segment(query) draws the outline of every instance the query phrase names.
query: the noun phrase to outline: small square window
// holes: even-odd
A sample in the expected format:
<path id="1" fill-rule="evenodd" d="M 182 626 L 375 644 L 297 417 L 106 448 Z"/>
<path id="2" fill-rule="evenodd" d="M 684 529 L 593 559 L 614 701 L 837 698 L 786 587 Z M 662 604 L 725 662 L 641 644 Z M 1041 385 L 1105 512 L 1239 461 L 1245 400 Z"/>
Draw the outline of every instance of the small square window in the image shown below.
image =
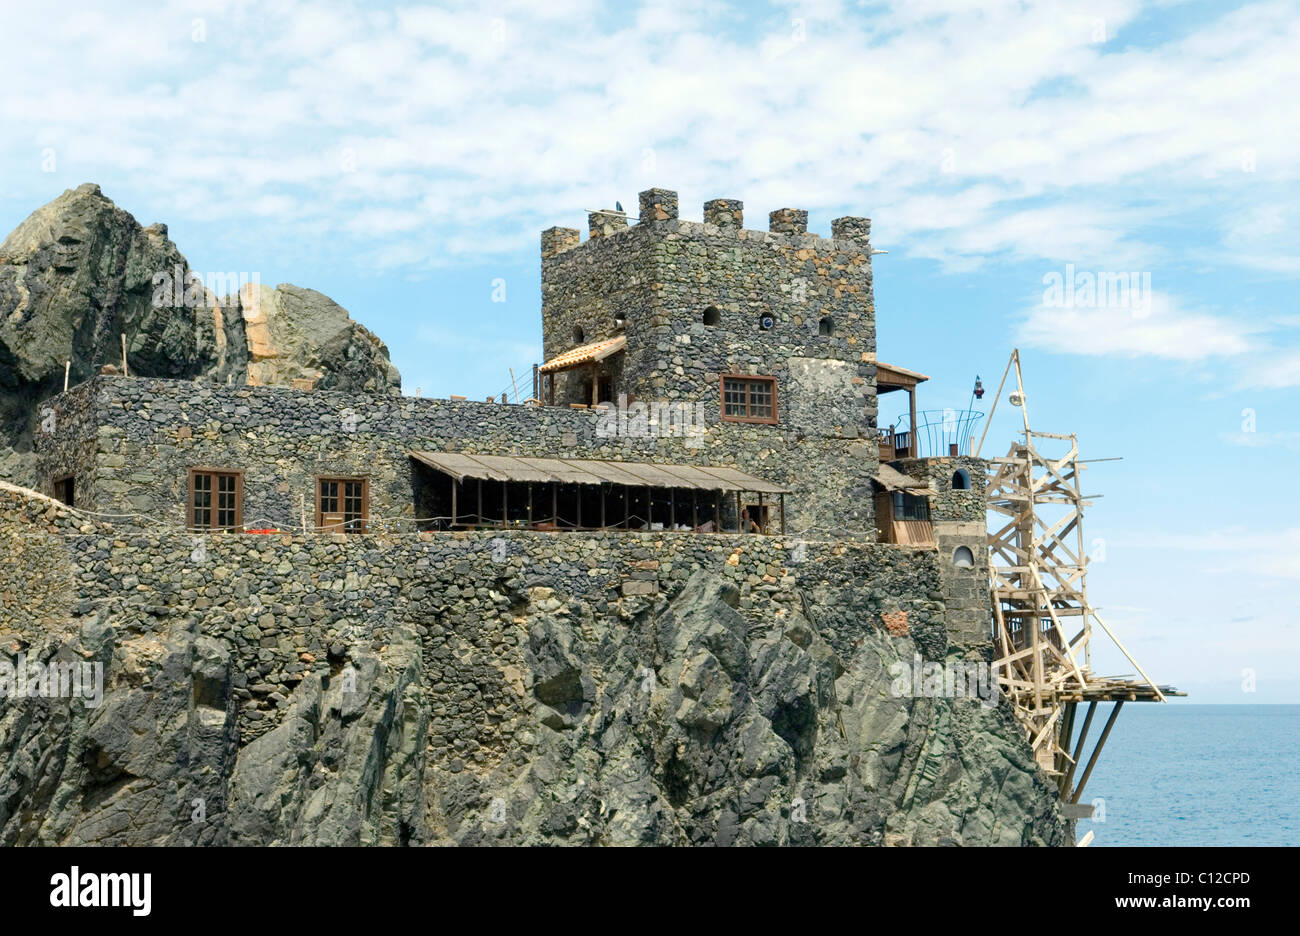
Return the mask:
<path id="1" fill-rule="evenodd" d="M 757 377 L 745 375 L 724 375 L 721 379 L 721 415 L 724 420 L 773 424 L 777 422 L 777 406 L 776 377 Z"/>

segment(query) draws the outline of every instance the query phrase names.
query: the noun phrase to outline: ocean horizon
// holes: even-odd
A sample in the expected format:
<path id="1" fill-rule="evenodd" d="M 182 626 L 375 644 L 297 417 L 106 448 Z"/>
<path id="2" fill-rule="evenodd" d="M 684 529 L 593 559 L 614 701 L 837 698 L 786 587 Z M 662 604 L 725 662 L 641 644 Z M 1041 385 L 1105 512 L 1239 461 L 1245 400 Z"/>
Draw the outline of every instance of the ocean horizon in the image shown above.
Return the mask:
<path id="1" fill-rule="evenodd" d="M 1091 846 L 1290 846 L 1300 841 L 1300 705 L 1201 705 L 1174 702 L 1165 705 L 1128 703 L 1120 714 L 1081 799 L 1095 805 L 1094 819 L 1077 822 L 1077 837 L 1095 833 Z M 1098 706 L 1089 739 L 1098 737 L 1111 706 Z"/>

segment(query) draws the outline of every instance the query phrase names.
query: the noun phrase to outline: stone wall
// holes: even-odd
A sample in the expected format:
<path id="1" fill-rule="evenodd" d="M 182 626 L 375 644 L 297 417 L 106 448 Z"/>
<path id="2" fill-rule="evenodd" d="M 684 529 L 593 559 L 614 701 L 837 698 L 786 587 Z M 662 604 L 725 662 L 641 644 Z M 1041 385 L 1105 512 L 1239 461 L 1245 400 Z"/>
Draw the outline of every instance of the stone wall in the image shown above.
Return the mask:
<path id="1" fill-rule="evenodd" d="M 826 609 L 821 632 L 837 652 L 849 654 L 864 631 L 886 627 L 886 617 L 902 614 L 907 632 L 938 659 L 947 647 L 943 578 L 934 551 L 877 544 L 846 544 L 792 536 L 668 533 L 546 533 L 503 531 L 377 535 L 200 534 L 129 529 L 90 519 L 26 490 L 0 484 L 0 529 L 9 548 L 0 566 L 7 632 L 58 626 L 75 633 L 78 619 L 99 618 L 142 637 L 163 633 L 174 620 L 190 618 L 204 635 L 226 642 L 244 675 L 236 680 L 242 737 L 251 738 L 274 725 L 293 688 L 309 673 L 330 674 L 363 649 L 382 647 L 406 627 L 420 634 L 434 686 L 445 676 L 476 683 L 486 697 L 462 713 L 443 698 L 437 704 L 449 721 L 448 745 L 507 701 L 503 674 L 520 665 L 514 632 L 519 614 L 546 589 L 546 610 L 605 613 L 616 609 L 630 620 L 660 599 L 674 597 L 694 572 L 704 569 L 735 584 L 739 613 L 756 617 L 774 604 L 799 611 L 798 593 L 804 590 Z"/>
<path id="2" fill-rule="evenodd" d="M 61 475 L 75 470 L 79 507 L 130 516 L 140 523 L 184 525 L 189 468 L 203 467 L 245 470 L 244 517 L 247 524 L 300 528 L 304 498 L 310 523 L 314 522 L 315 478 L 322 475 L 370 477 L 370 513 L 377 522 L 413 517 L 415 509 L 412 450 L 603 459 L 731 466 L 796 490 L 787 500 L 788 529 L 794 532 L 817 530 L 820 535 L 855 534 L 855 525 L 845 522 L 873 446 L 858 439 L 783 442 L 783 436 L 751 426 L 706 422 L 695 436 L 672 435 L 652 422 L 648 431 L 602 436 L 601 424 L 612 422 L 602 411 L 257 387 L 230 387 L 194 382 L 100 376 L 48 401 L 51 431 L 38 433 L 36 446 L 45 490 Z"/>
<path id="3" fill-rule="evenodd" d="M 945 456 L 927 458 L 903 459 L 893 463 L 903 474 L 928 482 L 937 493 L 929 497 L 931 517 L 938 520 L 978 522 L 982 531 L 986 518 L 986 500 L 990 463 L 984 459 L 967 456 Z M 954 489 L 953 478 L 959 471 L 964 473 L 969 485 L 967 489 Z"/>
<path id="4" fill-rule="evenodd" d="M 146 633 L 163 627 L 171 618 L 193 616 L 202 633 L 227 643 L 245 676 L 236 680 L 242 737 L 252 738 L 276 723 L 294 687 L 309 673 L 337 673 L 344 660 L 389 643 L 404 628 L 412 628 L 422 639 L 430 688 L 474 684 L 472 699 L 439 692 L 431 702 L 447 733 L 430 744 L 450 760 L 459 740 L 490 748 L 504 743 L 497 726 L 518 714 L 509 674 L 522 668 L 516 618 L 532 603 L 573 614 L 618 612 L 634 617 L 661 597 L 672 598 L 694 571 L 704 568 L 735 583 L 742 615 L 776 602 L 797 609 L 796 588 L 808 587 L 828 601 L 823 633 L 834 648 L 848 653 L 864 630 L 883 627 L 881 615 L 905 612 L 915 636 L 930 634 L 931 647 L 941 656 L 946 642 L 940 579 L 933 552 L 870 545 L 850 549 L 780 537 L 678 534 L 549 534 L 483 531 L 382 537 L 151 534 L 121 539 L 106 535 L 72 535 L 66 549 L 82 575 L 72 605 L 78 615 L 99 614 Z"/>
<path id="5" fill-rule="evenodd" d="M 937 548 L 937 560 L 942 586 L 949 639 L 964 646 L 984 649 L 990 644 L 991 611 L 989 585 L 989 559 L 986 505 L 989 463 L 985 460 L 968 456 L 938 457 L 900 460 L 894 463 L 905 474 L 928 482 L 936 492 L 928 498 Z M 970 487 L 964 489 L 954 488 L 954 476 L 961 471 Z"/>
<path id="6" fill-rule="evenodd" d="M 17 632 L 34 633 L 63 633 L 75 601 L 77 573 L 74 554 L 68 548 L 67 534 L 93 529 L 52 499 L 0 481 L 0 646 L 6 635 Z"/>

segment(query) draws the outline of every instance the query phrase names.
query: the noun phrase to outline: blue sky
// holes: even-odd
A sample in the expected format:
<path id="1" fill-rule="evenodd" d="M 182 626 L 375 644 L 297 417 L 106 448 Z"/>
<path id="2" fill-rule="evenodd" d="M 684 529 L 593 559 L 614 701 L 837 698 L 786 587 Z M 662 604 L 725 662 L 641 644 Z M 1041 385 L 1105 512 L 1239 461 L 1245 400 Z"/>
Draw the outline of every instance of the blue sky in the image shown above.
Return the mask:
<path id="1" fill-rule="evenodd" d="M 874 219 L 880 358 L 929 373 L 921 407 L 965 406 L 977 372 L 992 392 L 1012 347 L 1021 347 L 1035 428 L 1079 433 L 1086 457 L 1124 457 L 1091 468 L 1087 538 L 1105 546 L 1089 577 L 1092 598 L 1153 677 L 1191 689 L 1197 702 L 1300 702 L 1300 493 L 1300 315 L 1293 300 L 1300 271 L 1300 55 L 1300 12 L 1295 3 L 982 2 L 901 4 L 664 2 L 637 6 L 576 1 L 415 6 L 277 1 L 63 6 L 57 18 L 30 4 L 4 12 L 8 49 L 0 64 L 0 228 L 7 231 L 62 190 L 91 180 L 144 224 L 163 220 L 196 271 L 255 271 L 264 283 L 290 282 L 326 292 L 387 341 L 409 394 L 487 396 L 527 373 L 540 354 L 538 232 L 554 223 L 585 229 L 585 209 L 636 204 L 636 192 L 655 185 L 680 191 L 683 218 L 698 219 L 708 197 L 743 198 L 750 228 L 779 206 L 807 208 L 816 233 L 845 213 Z M 1150 292 L 1140 309 L 1100 301 L 1067 310 L 1044 302 L 1045 276 L 1074 271 L 1149 274 Z M 1010 445 L 1019 414 L 1002 406 L 984 454 Z M 1097 670 L 1131 672 L 1118 654 L 1099 650 Z M 506 302 L 492 302 L 494 280 L 504 280 Z M 1254 672 L 1256 692 L 1242 692 L 1245 670 Z"/>

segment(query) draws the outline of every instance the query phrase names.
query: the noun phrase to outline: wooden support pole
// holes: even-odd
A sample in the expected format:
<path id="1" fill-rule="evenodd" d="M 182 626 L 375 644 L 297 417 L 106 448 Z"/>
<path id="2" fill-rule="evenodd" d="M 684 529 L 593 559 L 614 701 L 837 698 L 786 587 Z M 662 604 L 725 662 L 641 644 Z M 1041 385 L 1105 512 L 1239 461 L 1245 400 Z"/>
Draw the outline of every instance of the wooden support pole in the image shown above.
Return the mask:
<path id="1" fill-rule="evenodd" d="M 65 362 L 65 377 L 63 387 L 63 391 L 66 393 L 69 387 L 70 367 L 70 359 Z"/>
<path id="2" fill-rule="evenodd" d="M 1116 702 L 1090 757 L 1088 764 L 1080 781 L 1069 802 L 1077 804 L 1111 730 L 1124 703 L 1122 700 Z"/>
<path id="3" fill-rule="evenodd" d="M 1061 795 L 1063 799 L 1070 795 L 1070 785 L 1079 763 L 1083 749 L 1097 705 L 1097 701 L 1091 701 L 1081 731 L 1073 752 L 1073 761 L 1063 777 L 1061 787 Z"/>
<path id="4" fill-rule="evenodd" d="M 452 489 L 451 493 L 452 509 L 451 525 L 455 526 L 457 522 L 458 510 L 458 488 L 460 483 L 458 479 L 452 477 Z"/>
<path id="5" fill-rule="evenodd" d="M 736 491 L 737 526 L 737 532 L 747 532 L 742 529 L 742 497 L 740 491 Z"/>
<path id="6" fill-rule="evenodd" d="M 692 489 L 691 497 L 692 523 L 692 532 L 697 531 L 699 526 L 698 515 L 697 490 Z"/>
<path id="7" fill-rule="evenodd" d="M 675 530 L 676 526 L 675 501 L 675 489 L 670 488 L 670 509 L 669 530 Z"/>
<path id="8" fill-rule="evenodd" d="M 760 532 L 765 535 L 767 534 L 767 523 L 764 505 L 763 492 L 758 492 L 759 521 L 760 525 Z"/>
<path id="9" fill-rule="evenodd" d="M 974 457 L 979 457 L 985 439 L 990 426 L 1007 377 L 1010 371 L 1013 361 L 1018 354 L 1018 350 L 1013 349 L 1012 355 L 1006 366 L 991 408 L 978 444 L 972 452 Z"/>
<path id="10" fill-rule="evenodd" d="M 478 525 L 482 527 L 484 519 L 483 515 L 482 478 L 477 480 L 477 517 Z"/>
<path id="11" fill-rule="evenodd" d="M 781 532 L 783 535 L 787 534 L 785 508 L 784 493 L 779 495 L 781 523 Z"/>
<path id="12" fill-rule="evenodd" d="M 552 523 L 558 530 L 558 482 L 552 482 Z"/>
<path id="13" fill-rule="evenodd" d="M 527 482 L 527 503 L 526 514 L 527 526 L 531 529 L 533 522 L 533 495 L 532 482 Z"/>
<path id="14" fill-rule="evenodd" d="M 909 451 L 910 457 L 914 458 L 918 457 L 918 440 L 917 423 L 916 396 L 915 386 L 908 389 L 909 401 L 910 429 Z"/>
<path id="15" fill-rule="evenodd" d="M 122 358 L 123 365 L 122 370 L 123 376 L 129 376 L 127 362 L 127 350 L 126 337 L 124 333 L 121 334 Z"/>

